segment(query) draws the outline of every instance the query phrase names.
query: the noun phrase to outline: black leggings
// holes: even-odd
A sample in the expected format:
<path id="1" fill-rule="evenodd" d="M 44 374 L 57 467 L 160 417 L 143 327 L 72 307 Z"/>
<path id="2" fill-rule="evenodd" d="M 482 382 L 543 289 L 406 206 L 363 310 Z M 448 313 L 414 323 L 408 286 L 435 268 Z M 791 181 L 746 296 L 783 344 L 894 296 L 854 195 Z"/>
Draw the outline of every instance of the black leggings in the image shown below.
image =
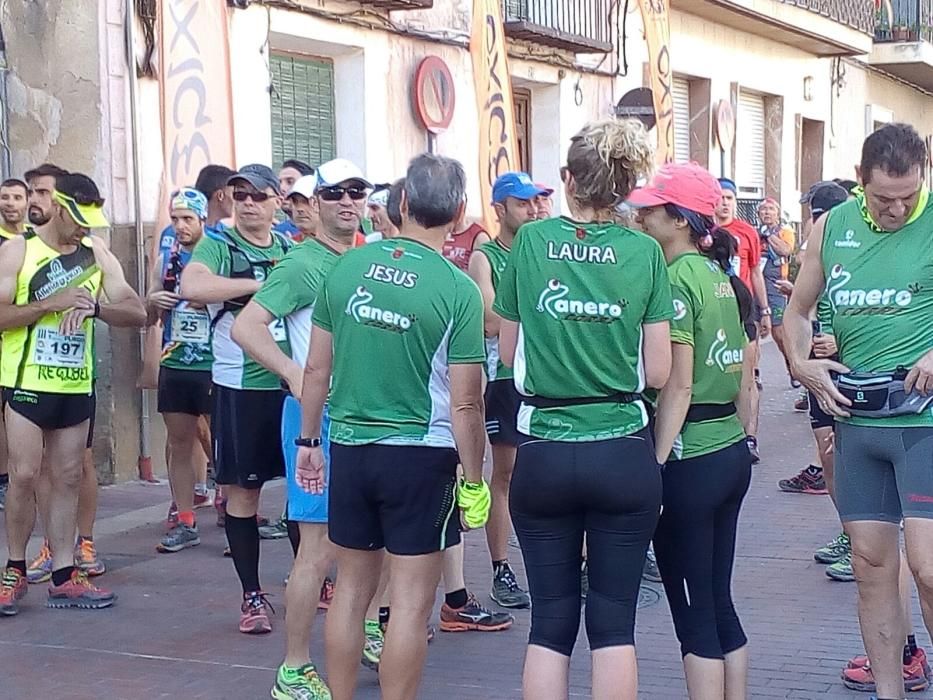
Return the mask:
<path id="1" fill-rule="evenodd" d="M 532 603 L 529 643 L 571 656 L 580 625 L 582 548 L 586 536 L 589 589 L 586 605 L 586 629 L 591 649 L 633 644 L 636 603 L 647 547 L 657 522 L 661 500 L 661 477 L 649 431 L 645 430 L 621 439 L 579 443 L 532 440 L 519 447 L 510 489 L 510 512 L 523 555 Z"/>
<path id="2" fill-rule="evenodd" d="M 663 508 L 654 539 L 654 550 L 683 655 L 692 654 L 704 658 L 717 659 L 744 646 L 747 640 L 732 602 L 731 585 L 738 515 L 751 478 L 751 459 L 746 443 L 744 439 L 731 446 L 710 454 L 684 460 L 668 462 L 663 471 Z"/>

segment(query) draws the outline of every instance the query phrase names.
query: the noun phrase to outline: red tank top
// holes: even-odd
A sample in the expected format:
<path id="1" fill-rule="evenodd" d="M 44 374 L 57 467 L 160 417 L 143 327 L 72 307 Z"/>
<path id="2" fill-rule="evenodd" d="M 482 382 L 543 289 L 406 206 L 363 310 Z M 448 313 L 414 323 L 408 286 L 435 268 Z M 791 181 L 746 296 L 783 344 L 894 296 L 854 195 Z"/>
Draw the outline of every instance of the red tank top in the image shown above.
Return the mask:
<path id="1" fill-rule="evenodd" d="M 470 257 L 474 249 L 477 236 L 486 231 L 478 224 L 472 224 L 462 232 L 455 234 L 448 240 L 444 243 L 442 254 L 451 262 L 461 269 L 467 271 L 469 264 Z"/>

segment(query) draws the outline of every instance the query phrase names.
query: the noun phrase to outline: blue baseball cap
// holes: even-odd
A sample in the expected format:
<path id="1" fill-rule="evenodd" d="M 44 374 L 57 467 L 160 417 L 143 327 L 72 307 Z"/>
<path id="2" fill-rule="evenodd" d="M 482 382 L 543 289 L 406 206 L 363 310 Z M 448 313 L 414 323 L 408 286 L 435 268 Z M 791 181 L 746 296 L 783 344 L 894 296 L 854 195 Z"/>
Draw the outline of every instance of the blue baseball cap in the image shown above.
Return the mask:
<path id="1" fill-rule="evenodd" d="M 728 190 L 737 193 L 737 187 L 734 181 L 728 178 L 719 178 L 718 181 L 722 190 Z"/>
<path id="2" fill-rule="evenodd" d="M 506 198 L 511 197 L 522 200 L 528 200 L 540 195 L 548 194 L 547 190 L 535 184 L 527 173 L 521 172 L 509 172 L 498 177 L 493 186 L 492 201 L 497 204 L 503 202 Z"/>

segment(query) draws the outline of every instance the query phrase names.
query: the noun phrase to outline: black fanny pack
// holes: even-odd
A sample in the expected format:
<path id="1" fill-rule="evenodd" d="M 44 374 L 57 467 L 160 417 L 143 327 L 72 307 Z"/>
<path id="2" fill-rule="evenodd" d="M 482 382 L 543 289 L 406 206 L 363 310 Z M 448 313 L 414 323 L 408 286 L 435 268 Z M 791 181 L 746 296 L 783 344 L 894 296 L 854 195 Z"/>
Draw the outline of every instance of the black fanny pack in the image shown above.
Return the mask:
<path id="1" fill-rule="evenodd" d="M 539 396 L 523 396 L 522 401 L 527 404 L 539 409 L 607 403 L 631 403 L 643 400 L 642 394 L 629 392 L 619 392 L 610 395 L 594 397 L 551 398 Z"/>
<path id="2" fill-rule="evenodd" d="M 892 372 L 874 373 L 852 373 L 839 375 L 836 379 L 836 385 L 840 393 L 852 402 L 847 409 L 850 414 L 857 417 L 884 418 L 918 414 L 927 409 L 933 401 L 933 395 L 923 396 L 915 391 L 909 393 L 905 392 L 904 381 L 908 373 L 905 368 L 901 367 Z"/>
<path id="3" fill-rule="evenodd" d="M 732 402 L 724 404 L 709 404 L 703 403 L 691 404 L 688 410 L 685 421 L 691 423 L 696 423 L 715 420 L 735 415 L 737 411 L 735 403 Z"/>

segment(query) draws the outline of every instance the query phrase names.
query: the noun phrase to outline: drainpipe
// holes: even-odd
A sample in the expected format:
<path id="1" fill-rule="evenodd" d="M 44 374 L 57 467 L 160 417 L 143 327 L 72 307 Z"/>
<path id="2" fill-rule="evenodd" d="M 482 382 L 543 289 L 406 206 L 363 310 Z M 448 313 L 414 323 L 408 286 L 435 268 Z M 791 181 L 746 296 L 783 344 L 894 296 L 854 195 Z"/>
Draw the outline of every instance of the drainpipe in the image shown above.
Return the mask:
<path id="1" fill-rule="evenodd" d="M 134 35 L 136 17 L 134 0 L 125 0 L 125 33 L 126 55 L 129 85 L 132 166 L 133 172 L 133 203 L 136 251 L 137 257 L 137 290 L 141 297 L 145 297 L 147 280 L 147 267 L 140 186 L 142 176 L 139 151 L 138 110 L 137 98 L 138 90 Z M 141 408 L 139 428 L 140 434 L 140 452 L 138 460 L 139 479 L 146 481 L 155 481 L 152 471 L 151 448 L 151 417 L 149 405 L 149 390 L 141 389 Z M 147 330 L 144 328 L 139 330 L 139 349 L 141 362 L 145 359 Z"/>
<path id="2" fill-rule="evenodd" d="M 8 67 L 5 40 L 3 35 L 2 24 L 0 24 L 0 144 L 2 144 L 2 155 L 0 155 L 0 170 L 4 179 L 9 178 L 12 170 L 11 155 L 11 149 L 9 144 L 8 107 Z M 0 17 L 0 23 L 2 23 L 2 17 Z"/>

